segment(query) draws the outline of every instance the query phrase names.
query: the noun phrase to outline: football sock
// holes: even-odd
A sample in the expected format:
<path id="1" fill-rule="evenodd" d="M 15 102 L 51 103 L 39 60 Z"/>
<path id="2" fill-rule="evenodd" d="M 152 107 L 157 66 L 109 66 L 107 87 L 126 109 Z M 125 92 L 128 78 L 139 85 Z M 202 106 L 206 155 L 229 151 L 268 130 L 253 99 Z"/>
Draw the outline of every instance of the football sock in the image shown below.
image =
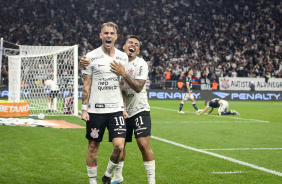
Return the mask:
<path id="1" fill-rule="evenodd" d="M 47 103 L 48 108 L 50 111 L 51 107 L 51 103 Z"/>
<path id="2" fill-rule="evenodd" d="M 114 172 L 114 177 L 119 178 L 123 177 L 122 176 L 122 172 L 124 164 L 124 161 L 120 161 L 117 166 L 116 170 Z"/>
<path id="3" fill-rule="evenodd" d="M 145 161 L 143 162 L 145 167 L 145 169 L 147 173 L 148 181 L 151 180 L 149 181 L 154 181 L 155 179 L 155 160 L 151 160 L 153 161 Z"/>
<path id="4" fill-rule="evenodd" d="M 229 111 L 227 112 L 221 112 L 221 115 L 228 115 L 232 113 Z"/>
<path id="5" fill-rule="evenodd" d="M 181 111 L 183 107 L 184 103 L 182 102 L 181 101 L 179 111 Z"/>
<path id="6" fill-rule="evenodd" d="M 192 102 L 192 104 L 196 111 L 198 111 L 198 110 L 197 106 L 195 102 Z"/>
<path id="7" fill-rule="evenodd" d="M 109 161 L 106 172 L 105 173 L 106 178 L 107 177 L 111 177 L 112 174 L 116 168 L 117 168 L 118 164 L 114 164 L 110 159 Z"/>
<path id="8" fill-rule="evenodd" d="M 97 167 L 99 166 L 95 166 L 91 167 L 87 166 L 87 171 L 89 179 L 90 184 L 94 184 L 98 183 L 96 182 L 97 172 Z"/>

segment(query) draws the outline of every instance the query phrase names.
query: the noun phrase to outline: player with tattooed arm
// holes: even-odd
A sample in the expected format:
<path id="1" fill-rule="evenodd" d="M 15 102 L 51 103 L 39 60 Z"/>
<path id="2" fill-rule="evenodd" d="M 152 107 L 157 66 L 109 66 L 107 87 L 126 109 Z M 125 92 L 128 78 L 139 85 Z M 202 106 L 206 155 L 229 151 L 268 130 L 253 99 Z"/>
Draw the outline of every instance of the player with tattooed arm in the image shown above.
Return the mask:
<path id="1" fill-rule="evenodd" d="M 124 107 L 122 94 L 120 86 L 120 77 L 111 71 L 110 63 L 116 61 L 125 66 L 128 62 L 128 56 L 123 52 L 115 48 L 114 45 L 117 38 L 117 32 L 118 28 L 116 24 L 112 22 L 106 22 L 101 27 L 100 39 L 102 40 L 102 46 L 86 54 L 85 59 L 90 61 L 90 65 L 84 68 L 82 72 L 84 81 L 82 95 L 82 112 L 81 119 L 86 121 L 86 137 L 88 140 L 88 152 L 86 158 L 87 171 L 89 178 L 90 184 L 97 184 L 96 177 L 97 177 L 98 159 L 97 155 L 100 144 L 103 138 L 104 132 L 107 126 L 109 134 L 109 141 L 113 143 L 113 148 L 107 168 L 102 180 L 104 184 L 111 184 L 111 175 L 118 165 L 123 155 L 126 133 L 126 124 L 123 115 Z"/>

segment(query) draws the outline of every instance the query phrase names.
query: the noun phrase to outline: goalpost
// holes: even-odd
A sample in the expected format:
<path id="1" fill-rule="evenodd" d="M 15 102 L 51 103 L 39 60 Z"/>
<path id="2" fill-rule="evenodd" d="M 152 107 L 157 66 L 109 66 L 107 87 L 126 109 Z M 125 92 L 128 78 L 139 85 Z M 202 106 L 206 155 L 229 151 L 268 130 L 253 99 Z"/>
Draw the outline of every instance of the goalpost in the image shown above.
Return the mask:
<path id="1" fill-rule="evenodd" d="M 30 102 L 30 114 L 37 115 L 40 113 L 49 113 L 45 115 L 64 115 L 64 99 L 72 94 L 73 96 L 73 114 L 78 115 L 78 45 L 70 46 L 31 46 L 19 45 L 19 55 L 8 55 L 9 77 L 9 102 L 19 102 L 22 100 L 26 102 Z M 50 91 L 44 88 L 43 80 L 53 80 L 57 85 L 59 90 L 57 96 L 54 100 L 54 107 L 52 111 L 48 111 L 47 99 L 47 95 Z"/>

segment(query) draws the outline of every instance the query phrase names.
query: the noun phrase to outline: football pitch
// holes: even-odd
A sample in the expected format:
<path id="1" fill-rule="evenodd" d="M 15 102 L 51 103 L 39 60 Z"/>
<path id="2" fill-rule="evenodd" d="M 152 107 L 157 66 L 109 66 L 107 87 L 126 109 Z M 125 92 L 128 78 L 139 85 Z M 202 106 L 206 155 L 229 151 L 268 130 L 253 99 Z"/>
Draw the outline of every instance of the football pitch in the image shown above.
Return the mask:
<path id="1" fill-rule="evenodd" d="M 273 184 L 282 183 L 282 102 L 270 101 L 229 101 L 229 109 L 238 111 L 241 116 L 216 116 L 217 108 L 209 115 L 197 115 L 189 100 L 183 107 L 184 114 L 177 114 L 180 100 L 162 101 L 149 101 L 151 107 L 152 129 L 151 146 L 155 155 L 156 165 L 156 184 Z M 87 142 L 85 138 L 85 129 L 60 129 L 41 127 L 8 126 L 0 125 L 0 184 L 89 184 L 86 170 L 85 158 L 87 151 Z M 123 170 L 124 184 L 147 184 L 147 178 L 141 155 L 135 140 L 127 144 L 125 165 Z M 112 144 L 108 142 L 108 135 L 107 130 L 98 153 L 98 184 L 102 183 L 101 179 L 106 169 L 110 154 L 112 150 Z M 80 125 L 85 127 L 85 122 L 74 116 L 47 116 L 46 119 L 61 120 Z M 204 101 L 197 101 L 198 109 L 204 109 Z"/>

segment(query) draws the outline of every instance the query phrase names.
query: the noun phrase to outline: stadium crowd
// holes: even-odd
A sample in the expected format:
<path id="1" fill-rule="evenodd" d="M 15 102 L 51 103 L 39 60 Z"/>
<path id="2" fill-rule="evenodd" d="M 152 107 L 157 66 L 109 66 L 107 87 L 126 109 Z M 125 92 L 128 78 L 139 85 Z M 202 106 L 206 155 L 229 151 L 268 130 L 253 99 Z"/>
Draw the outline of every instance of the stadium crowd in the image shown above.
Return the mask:
<path id="1" fill-rule="evenodd" d="M 108 21 L 114 21 L 119 27 L 119 37 L 116 44 L 117 48 L 121 49 L 127 35 L 132 34 L 138 35 L 142 39 L 140 56 L 146 60 L 150 68 L 149 78 L 151 83 L 162 84 L 166 79 L 174 81 L 185 78 L 188 68 L 195 68 L 194 73 L 201 83 L 208 83 L 224 76 L 233 77 L 282 77 L 282 37 L 281 24 L 282 2 L 277 0 L 240 0 L 236 1 L 226 0 L 178 0 L 146 0 L 130 2 L 125 0 L 62 0 L 58 1 L 52 0 L 27 0 L 23 2 L 19 0 L 13 2 L 1 1 L 1 18 L 0 32 L 4 40 L 22 45 L 40 45 L 44 46 L 61 45 L 72 45 L 79 44 L 79 55 L 82 56 L 100 45 L 101 41 L 99 37 L 99 25 Z M 2 80 L 7 85 L 7 58 L 3 57 L 1 72 Z"/>

